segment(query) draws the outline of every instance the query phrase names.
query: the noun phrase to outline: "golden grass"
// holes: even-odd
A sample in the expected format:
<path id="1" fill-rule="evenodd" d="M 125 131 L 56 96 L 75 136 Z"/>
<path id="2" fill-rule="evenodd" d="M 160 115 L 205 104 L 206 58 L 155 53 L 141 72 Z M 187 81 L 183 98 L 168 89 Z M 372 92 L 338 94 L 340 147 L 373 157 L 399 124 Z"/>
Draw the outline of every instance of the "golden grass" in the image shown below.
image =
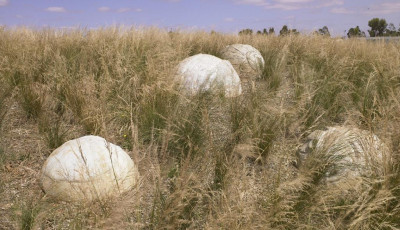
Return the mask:
<path id="1" fill-rule="evenodd" d="M 0 185 L 0 228 L 89 229 L 202 229 L 391 229 L 400 228 L 400 170 L 399 166 L 400 120 L 400 45 L 396 43 L 371 43 L 359 40 L 340 40 L 317 36 L 241 36 L 199 32 L 168 32 L 154 28 L 133 28 L 113 27 L 94 30 L 81 29 L 64 31 L 50 29 L 34 30 L 27 28 L 8 29 L 3 26 L 0 30 Z M 37 176 L 42 164 L 53 149 L 66 140 L 79 137 L 86 134 L 99 135 L 123 147 L 138 164 L 141 177 L 138 187 L 121 197 L 84 206 L 53 201 L 42 192 L 38 185 Z M 372 131 L 390 147 L 393 162 L 383 165 L 386 175 L 362 178 L 362 186 L 353 189 L 350 182 L 328 188 L 319 182 L 325 164 L 322 159 L 311 161 L 309 170 L 298 170 L 292 166 L 298 148 L 307 135 L 316 129 L 335 125 L 346 125 Z M 217 99 L 207 93 L 188 99 L 174 87 L 173 80 L 176 64 L 190 55 L 205 53 L 219 56 L 223 47 L 234 43 L 250 44 L 261 51 L 266 63 L 262 79 L 256 82 L 256 89 L 236 99 Z M 221 140 L 216 133 L 225 134 Z"/>

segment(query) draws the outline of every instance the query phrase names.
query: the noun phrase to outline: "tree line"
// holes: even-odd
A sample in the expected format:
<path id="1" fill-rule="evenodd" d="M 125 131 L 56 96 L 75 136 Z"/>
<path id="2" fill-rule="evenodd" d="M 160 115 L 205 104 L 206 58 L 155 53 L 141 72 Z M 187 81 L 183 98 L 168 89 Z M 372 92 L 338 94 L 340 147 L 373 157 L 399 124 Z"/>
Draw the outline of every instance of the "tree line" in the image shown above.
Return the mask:
<path id="1" fill-rule="evenodd" d="M 400 24 L 398 30 L 393 23 L 387 23 L 385 19 L 374 18 L 368 21 L 368 26 L 371 28 L 367 31 L 370 37 L 387 37 L 400 36 Z M 346 34 L 348 38 L 357 37 L 366 37 L 366 33 L 359 28 L 358 24 L 357 26 L 348 30 Z M 285 24 L 279 32 L 279 36 L 283 36 L 292 34 L 295 35 L 300 33 L 295 29 L 291 29 Z M 268 29 L 264 28 L 263 30 L 259 30 L 255 33 L 258 35 L 275 35 L 275 30 L 272 26 Z M 315 31 L 314 30 L 314 34 L 325 36 L 330 36 L 330 32 L 327 26 L 325 26 Z M 239 35 L 252 35 L 254 30 L 247 28 L 239 31 Z"/>
<path id="2" fill-rule="evenodd" d="M 400 36 L 400 25 L 398 29 L 397 30 L 393 23 L 387 23 L 385 19 L 373 18 L 367 23 L 370 28 L 368 31 L 370 37 L 387 37 Z M 359 26 L 354 27 L 356 28 L 350 28 L 347 33 L 348 38 L 355 37 L 366 37 L 366 33 L 359 28 Z"/>
<path id="3" fill-rule="evenodd" d="M 285 24 L 279 32 L 279 35 L 282 36 L 292 34 L 299 34 L 299 32 L 295 29 L 288 29 L 290 28 L 286 25 Z M 258 35 L 273 35 L 275 34 L 275 30 L 274 27 L 270 27 L 268 30 L 265 27 L 262 31 L 260 30 L 259 30 L 255 33 Z M 253 30 L 251 29 L 244 29 L 240 31 L 239 30 L 239 35 L 251 35 L 253 34 Z"/>

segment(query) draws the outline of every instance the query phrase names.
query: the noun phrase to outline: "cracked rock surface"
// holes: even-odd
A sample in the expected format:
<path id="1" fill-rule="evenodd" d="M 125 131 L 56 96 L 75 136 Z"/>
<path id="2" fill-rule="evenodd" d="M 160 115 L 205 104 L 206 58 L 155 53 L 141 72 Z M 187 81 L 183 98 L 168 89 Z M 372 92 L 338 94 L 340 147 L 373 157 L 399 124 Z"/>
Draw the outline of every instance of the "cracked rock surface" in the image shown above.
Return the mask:
<path id="1" fill-rule="evenodd" d="M 135 185 L 138 175 L 137 168 L 132 160 L 127 153 L 118 146 L 108 142 L 103 138 L 96 136 L 85 136 L 67 142 L 55 150 L 53 152 L 46 161 L 43 166 L 40 178 L 43 190 L 49 195 L 57 199 L 68 201 L 90 201 L 96 199 L 101 199 L 110 196 L 116 196 L 131 189 Z"/>

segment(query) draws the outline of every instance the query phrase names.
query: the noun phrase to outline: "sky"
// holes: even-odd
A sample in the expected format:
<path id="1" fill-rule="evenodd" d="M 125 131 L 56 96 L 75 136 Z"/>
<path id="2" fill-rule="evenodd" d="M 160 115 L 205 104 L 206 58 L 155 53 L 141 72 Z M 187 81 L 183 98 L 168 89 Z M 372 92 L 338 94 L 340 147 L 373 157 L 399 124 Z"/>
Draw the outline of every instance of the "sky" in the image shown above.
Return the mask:
<path id="1" fill-rule="evenodd" d="M 113 0 L 0 0 L 0 24 L 8 27 L 25 26 L 37 28 L 46 27 L 66 28 L 75 27 L 96 28 L 106 26 L 124 25 L 129 26 L 154 26 L 169 30 L 204 30 L 209 31 L 213 30 L 226 33 L 236 33 L 242 29 L 249 28 L 255 31 L 265 28 L 274 27 L 277 33 L 283 25 L 287 25 L 304 33 L 309 33 L 326 25 L 333 36 L 343 36 L 349 28 L 358 26 L 367 33 L 369 20 L 376 17 L 385 19 L 389 23 L 393 23 L 397 30 L 400 26 L 400 0 Z"/>

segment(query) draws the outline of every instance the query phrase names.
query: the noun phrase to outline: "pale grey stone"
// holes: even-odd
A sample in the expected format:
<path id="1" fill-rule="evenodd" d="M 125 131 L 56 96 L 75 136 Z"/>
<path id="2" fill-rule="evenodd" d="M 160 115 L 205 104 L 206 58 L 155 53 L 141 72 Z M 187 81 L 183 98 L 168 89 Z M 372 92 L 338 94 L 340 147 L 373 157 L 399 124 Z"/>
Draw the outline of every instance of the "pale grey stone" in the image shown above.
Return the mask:
<path id="1" fill-rule="evenodd" d="M 233 66 L 239 75 L 240 79 L 244 81 L 254 80 L 261 77 L 265 64 L 265 62 L 261 54 L 258 50 L 251 46 L 246 44 L 232 44 L 234 45 L 229 45 L 225 47 L 222 51 L 221 57 L 226 60 L 230 61 Z"/>
<path id="2" fill-rule="evenodd" d="M 240 79 L 234 68 L 232 66 L 230 62 L 208 54 L 198 54 L 193 56 L 192 56 L 185 59 L 179 64 L 176 76 L 176 78 L 181 85 L 183 90 L 188 94 L 192 95 L 197 93 L 200 91 L 204 91 L 223 90 L 225 97 L 234 97 L 239 96 L 242 92 Z"/>
<path id="3" fill-rule="evenodd" d="M 112 196 L 117 196 L 124 192 L 129 190 L 137 183 L 138 175 L 137 167 L 127 153 L 118 146 L 108 142 L 103 138 L 96 136 L 85 136 L 67 142 L 62 145 L 53 152 L 44 163 L 41 173 L 40 179 L 43 190 L 50 196 L 60 200 L 69 201 L 91 201 L 97 199 L 101 199 Z"/>
<path id="4" fill-rule="evenodd" d="M 309 135 L 305 144 L 300 147 L 297 153 L 298 161 L 298 166 L 300 167 L 306 163 L 307 159 L 311 153 L 318 154 L 314 157 L 325 157 L 333 165 L 326 173 L 325 178 L 326 182 L 335 182 L 345 178 L 354 178 L 363 175 L 368 175 L 372 174 L 383 175 L 385 161 L 388 161 L 388 148 L 376 135 L 368 131 L 349 127 L 338 127 L 328 127 L 327 130 L 316 130 Z"/>

